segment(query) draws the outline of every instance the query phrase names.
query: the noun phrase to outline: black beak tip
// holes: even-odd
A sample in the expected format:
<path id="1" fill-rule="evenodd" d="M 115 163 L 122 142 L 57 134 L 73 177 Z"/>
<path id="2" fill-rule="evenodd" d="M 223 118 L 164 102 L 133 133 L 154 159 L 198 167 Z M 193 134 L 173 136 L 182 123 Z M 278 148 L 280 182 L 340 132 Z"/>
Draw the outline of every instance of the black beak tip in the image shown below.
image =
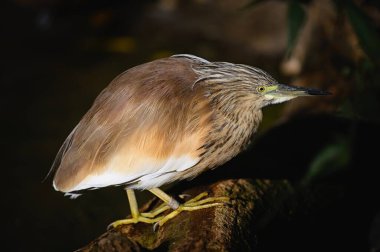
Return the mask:
<path id="1" fill-rule="evenodd" d="M 317 96 L 326 95 L 332 95 L 332 93 L 331 92 L 315 89 L 308 89 L 307 92 L 307 94 L 312 95 L 319 95 Z"/>

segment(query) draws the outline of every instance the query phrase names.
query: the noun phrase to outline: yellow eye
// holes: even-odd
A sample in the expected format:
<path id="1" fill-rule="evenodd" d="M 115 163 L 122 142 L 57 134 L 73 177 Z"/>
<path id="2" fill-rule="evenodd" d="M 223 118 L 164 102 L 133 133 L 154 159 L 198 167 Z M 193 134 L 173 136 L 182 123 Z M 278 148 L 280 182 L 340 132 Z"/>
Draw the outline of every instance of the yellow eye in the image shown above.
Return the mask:
<path id="1" fill-rule="evenodd" d="M 261 93 L 265 91 L 266 91 L 266 87 L 265 86 L 261 86 L 257 88 L 257 91 Z"/>

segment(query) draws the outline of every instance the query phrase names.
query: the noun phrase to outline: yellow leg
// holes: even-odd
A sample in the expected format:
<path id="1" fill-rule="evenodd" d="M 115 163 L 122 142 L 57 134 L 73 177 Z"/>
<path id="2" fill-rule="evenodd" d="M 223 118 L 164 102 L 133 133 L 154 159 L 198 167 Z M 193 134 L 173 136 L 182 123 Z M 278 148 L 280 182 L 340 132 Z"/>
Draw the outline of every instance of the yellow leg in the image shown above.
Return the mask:
<path id="1" fill-rule="evenodd" d="M 174 198 L 170 196 L 160 189 L 158 188 L 155 188 L 148 190 L 155 195 L 167 204 L 170 208 L 175 209 L 177 209 L 179 207 L 179 203 Z"/>
<path id="2" fill-rule="evenodd" d="M 124 219 L 118 220 L 110 224 L 109 227 L 116 227 L 120 225 L 127 224 L 131 224 L 139 222 L 150 223 L 155 223 L 161 219 L 163 218 L 161 217 L 154 218 L 157 214 L 151 217 L 146 215 L 143 215 L 139 213 L 138 206 L 134 191 L 131 189 L 126 189 L 130 206 L 132 218 L 128 219 Z"/>
<path id="3" fill-rule="evenodd" d="M 183 211 L 193 211 L 211 207 L 222 205 L 230 200 L 228 197 L 211 197 L 204 199 L 208 194 L 207 192 L 202 193 L 190 200 L 181 205 L 171 197 L 158 188 L 150 189 L 150 191 L 162 200 L 172 208 L 175 209 L 167 215 L 162 217 L 155 225 L 155 227 L 164 225 L 167 221 L 173 218 Z M 161 207 L 161 210 L 159 207 L 156 211 L 160 213 L 168 209 L 161 211 L 164 207 Z M 214 202 L 218 200 L 220 202 Z"/>
<path id="4" fill-rule="evenodd" d="M 131 212 L 131 214 L 133 218 L 137 218 L 139 215 L 138 205 L 137 202 L 136 197 L 134 191 L 130 189 L 126 189 L 127 194 L 130 206 Z"/>

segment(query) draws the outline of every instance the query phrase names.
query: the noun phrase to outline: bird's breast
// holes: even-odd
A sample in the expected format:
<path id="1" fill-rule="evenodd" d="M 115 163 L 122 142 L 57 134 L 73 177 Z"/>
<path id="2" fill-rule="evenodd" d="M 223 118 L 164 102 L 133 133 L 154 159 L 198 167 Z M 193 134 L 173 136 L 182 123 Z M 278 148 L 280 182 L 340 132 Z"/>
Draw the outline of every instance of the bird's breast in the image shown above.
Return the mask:
<path id="1" fill-rule="evenodd" d="M 186 172 L 186 177 L 193 177 L 207 169 L 215 168 L 227 162 L 246 148 L 249 144 L 252 136 L 257 130 L 262 118 L 262 114 L 261 110 L 252 110 L 248 109 L 241 113 L 236 111 L 237 115 L 232 115 L 228 117 L 219 112 L 216 112 L 214 118 L 212 128 L 206 138 L 202 147 L 204 151 L 201 157 L 201 161 L 192 169 Z"/>

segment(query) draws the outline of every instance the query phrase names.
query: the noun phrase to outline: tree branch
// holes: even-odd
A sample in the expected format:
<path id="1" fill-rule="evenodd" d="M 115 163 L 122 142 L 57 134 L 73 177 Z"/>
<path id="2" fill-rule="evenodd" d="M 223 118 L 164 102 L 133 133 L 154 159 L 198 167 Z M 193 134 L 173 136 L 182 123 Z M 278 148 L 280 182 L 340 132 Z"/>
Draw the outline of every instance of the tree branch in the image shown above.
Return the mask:
<path id="1" fill-rule="evenodd" d="M 170 251 L 205 251 L 210 250 L 221 251 L 238 250 L 247 251 L 252 250 L 255 246 L 256 231 L 276 216 L 279 211 L 284 212 L 284 208 L 295 207 L 295 204 L 288 204 L 290 198 L 294 197 L 293 188 L 287 180 L 278 181 L 237 179 L 238 180 L 226 180 L 206 186 L 192 188 L 182 193 L 194 196 L 204 191 L 208 191 L 210 196 L 228 196 L 231 200 L 230 204 L 191 212 L 183 212 L 178 216 L 171 220 L 154 232 L 151 224 L 140 223 L 122 226 L 110 230 L 78 251 L 134 251 L 162 249 Z M 145 211 L 154 208 L 159 204 L 158 200 L 151 200 L 140 210 Z"/>

